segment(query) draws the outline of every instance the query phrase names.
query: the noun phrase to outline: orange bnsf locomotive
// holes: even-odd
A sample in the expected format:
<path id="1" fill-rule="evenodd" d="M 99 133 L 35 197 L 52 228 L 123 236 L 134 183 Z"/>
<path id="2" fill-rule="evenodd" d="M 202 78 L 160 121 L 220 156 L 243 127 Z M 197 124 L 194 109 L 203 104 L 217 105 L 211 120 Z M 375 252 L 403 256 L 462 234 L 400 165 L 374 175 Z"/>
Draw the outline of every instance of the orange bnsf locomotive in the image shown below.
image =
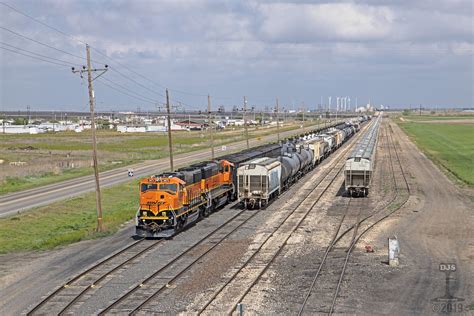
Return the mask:
<path id="1" fill-rule="evenodd" d="M 229 202 L 235 195 L 235 189 L 233 182 L 234 165 L 226 160 L 219 160 L 194 165 L 180 169 L 175 172 L 167 173 L 144 179 L 140 182 L 140 206 L 136 218 L 136 235 L 143 237 L 171 237 L 185 226 L 190 224 L 207 215 L 213 210 Z"/>

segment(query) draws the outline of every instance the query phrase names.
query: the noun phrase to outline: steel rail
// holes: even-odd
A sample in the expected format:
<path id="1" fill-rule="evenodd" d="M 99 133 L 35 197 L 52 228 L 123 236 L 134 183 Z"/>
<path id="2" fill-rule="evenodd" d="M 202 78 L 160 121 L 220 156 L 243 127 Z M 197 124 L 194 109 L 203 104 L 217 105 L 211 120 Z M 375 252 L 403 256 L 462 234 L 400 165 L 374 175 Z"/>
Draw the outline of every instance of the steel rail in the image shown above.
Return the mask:
<path id="1" fill-rule="evenodd" d="M 320 275 L 329 253 L 340 240 L 344 236 L 355 227 L 358 229 L 359 225 L 377 213 L 382 210 L 388 205 L 392 203 L 396 199 L 395 195 L 391 200 L 378 211 L 374 212 L 360 220 L 359 221 L 360 212 L 358 213 L 358 217 L 357 222 L 344 231 L 338 238 L 337 236 L 338 234 L 346 215 L 346 213 L 353 199 L 351 198 L 348 203 L 346 210 L 333 237 L 331 241 L 326 249 L 317 271 L 307 292 L 304 299 L 298 312 L 298 316 L 302 314 L 309 298 L 316 284 L 316 282 Z M 355 241 L 356 231 L 355 229 L 351 242 L 351 244 Z M 391 173 L 394 181 L 395 181 L 394 175 L 393 168 Z"/>
<path id="2" fill-rule="evenodd" d="M 130 312 L 129 315 L 135 315 L 139 311 L 158 295 L 167 288 L 199 261 L 219 245 L 232 234 L 240 228 L 250 220 L 254 218 L 259 212 L 253 212 L 251 216 L 244 221 L 223 237 L 202 254 L 195 259 L 179 272 L 171 279 L 164 285 L 159 288 L 151 295 L 147 299 L 141 303 Z"/>
<path id="3" fill-rule="evenodd" d="M 187 254 L 193 250 L 201 244 L 210 237 L 226 226 L 231 222 L 247 211 L 248 210 L 242 210 L 236 214 L 221 225 L 216 228 L 190 247 L 185 251 L 175 257 L 169 262 L 161 268 L 146 278 L 146 279 L 135 286 L 133 288 L 106 307 L 106 308 L 99 312 L 99 315 L 104 315 L 108 312 L 112 310 L 115 306 L 122 302 L 131 295 L 141 288 L 147 283 L 171 265 Z M 254 217 L 258 212 L 253 212 L 251 217 L 244 222 Z"/>
<path id="4" fill-rule="evenodd" d="M 70 280 L 65 283 L 50 294 L 39 303 L 32 309 L 26 315 L 32 315 L 36 312 L 54 297 L 64 289 L 71 285 L 73 283 L 102 265 L 121 255 L 127 251 L 135 247 L 140 243 L 141 243 L 146 239 L 139 239 L 139 240 L 125 247 L 101 261 L 94 264 L 86 270 L 77 275 Z"/>
<path id="5" fill-rule="evenodd" d="M 154 248 L 159 244 L 163 242 L 163 238 L 153 243 L 149 246 L 144 249 L 140 252 L 134 255 L 130 258 L 103 274 L 93 282 L 87 286 L 76 296 L 59 312 L 59 315 L 64 315 L 68 309 L 69 309 L 82 297 L 91 289 L 93 288 L 108 276 L 120 269 L 142 255 Z"/>
<path id="6" fill-rule="evenodd" d="M 389 125 L 390 133 L 389 133 L 392 145 L 401 173 L 403 177 L 407 194 L 399 205 L 367 227 L 365 228 L 353 242 L 347 252 L 343 268 L 339 278 L 337 287 L 333 297 L 333 301 L 328 315 L 332 315 L 334 310 L 335 305 L 340 289 L 343 277 L 344 277 L 350 255 L 355 246 L 362 236 L 366 233 L 376 225 L 382 221 L 387 218 L 400 209 L 408 202 L 410 195 L 410 188 L 404 171 L 402 165 L 400 158 L 393 139 L 393 131 L 391 125 Z M 393 173 L 395 178 L 395 173 L 393 167 L 393 159 L 391 159 L 391 164 Z M 401 188 L 396 186 L 397 198 Z M 390 154 L 390 146 L 388 146 Z M 392 157 L 391 153 L 389 156 Z"/>
<path id="7" fill-rule="evenodd" d="M 202 314 L 207 308 L 223 290 L 248 264 L 259 252 L 262 248 L 273 235 L 291 216 L 298 208 L 314 191 L 318 189 L 321 183 L 326 180 L 330 173 L 336 169 L 336 167 L 345 156 L 344 156 L 351 148 L 355 143 L 356 139 L 352 144 L 341 153 L 339 158 L 333 163 L 331 167 L 320 180 L 293 209 L 279 225 L 275 229 L 271 235 L 270 233 L 267 237 L 250 257 L 246 261 L 243 266 L 238 269 L 213 295 L 210 300 L 208 300 L 204 306 L 200 308 L 198 315 Z M 285 240 L 283 245 L 279 249 L 276 254 L 271 259 L 271 261 L 264 269 L 263 273 L 270 265 L 283 248 L 284 244 L 286 244 L 289 238 L 292 234 L 300 225 L 316 204 L 331 185 L 341 171 L 344 165 L 342 165 L 337 171 L 336 175 L 331 179 L 329 184 L 324 189 L 317 199 L 311 205 L 308 211 L 303 216 L 298 223 L 296 227 Z M 260 278 L 261 273 L 257 278 L 242 296 L 243 298 Z M 362 134 L 359 134 L 358 138 L 360 138 Z M 233 311 L 234 306 L 232 308 Z"/>

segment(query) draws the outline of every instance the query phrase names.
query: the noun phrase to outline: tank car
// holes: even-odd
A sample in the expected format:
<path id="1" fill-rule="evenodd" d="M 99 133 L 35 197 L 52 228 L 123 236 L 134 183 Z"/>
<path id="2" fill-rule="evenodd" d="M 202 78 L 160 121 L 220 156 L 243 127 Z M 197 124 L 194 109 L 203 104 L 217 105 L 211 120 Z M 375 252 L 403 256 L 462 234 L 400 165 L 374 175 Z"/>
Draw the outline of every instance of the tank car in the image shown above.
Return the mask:
<path id="1" fill-rule="evenodd" d="M 281 180 L 283 188 L 287 188 L 298 179 L 299 172 L 301 168 L 301 161 L 295 153 L 285 153 L 280 157 L 280 161 L 282 165 L 282 173 Z"/>
<path id="2" fill-rule="evenodd" d="M 296 151 L 301 161 L 301 166 L 300 173 L 305 173 L 309 171 L 313 166 L 312 161 L 313 163 L 313 152 L 309 149 L 307 145 L 301 144 L 299 144 Z"/>

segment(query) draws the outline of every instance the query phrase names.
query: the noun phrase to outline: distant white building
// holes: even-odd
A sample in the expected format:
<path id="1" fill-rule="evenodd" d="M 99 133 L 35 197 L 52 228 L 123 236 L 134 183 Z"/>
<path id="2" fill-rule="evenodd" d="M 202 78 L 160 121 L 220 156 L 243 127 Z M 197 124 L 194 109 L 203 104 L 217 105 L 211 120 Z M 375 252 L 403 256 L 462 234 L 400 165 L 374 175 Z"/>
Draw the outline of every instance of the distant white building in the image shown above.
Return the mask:
<path id="1" fill-rule="evenodd" d="M 137 126 L 121 125 L 117 125 L 117 131 L 123 133 L 135 133 L 156 132 L 167 132 L 167 127 L 162 125 L 155 125 Z M 182 126 L 172 123 L 171 128 L 172 131 L 176 131 L 185 130 Z"/>
<path id="2" fill-rule="evenodd" d="M 226 125 L 231 126 L 243 126 L 244 124 L 244 120 L 240 119 L 229 119 L 226 121 Z"/>
<path id="3" fill-rule="evenodd" d="M 32 125 L 12 125 L 6 126 L 7 125 L 0 127 L 0 132 L 6 134 L 35 134 L 42 133 L 45 131 L 44 130 Z"/>

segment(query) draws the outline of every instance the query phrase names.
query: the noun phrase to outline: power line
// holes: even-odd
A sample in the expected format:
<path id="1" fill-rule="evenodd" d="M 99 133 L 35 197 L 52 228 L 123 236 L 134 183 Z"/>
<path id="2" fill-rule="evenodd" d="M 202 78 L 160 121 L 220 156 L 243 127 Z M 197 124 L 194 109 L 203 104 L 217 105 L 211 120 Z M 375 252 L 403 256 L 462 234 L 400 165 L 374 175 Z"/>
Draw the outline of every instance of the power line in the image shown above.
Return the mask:
<path id="1" fill-rule="evenodd" d="M 27 14 L 4 2 L 0 2 L 0 4 L 5 6 L 14 11 L 38 23 L 67 37 L 83 44 L 88 44 L 83 41 L 76 38 L 70 34 L 67 33 L 47 24 Z M 121 63 L 109 56 L 103 53 L 98 49 L 91 46 L 89 47 L 99 54 L 123 67 L 129 71 L 142 78 L 162 88 L 166 88 L 166 86 L 156 82 L 141 74 Z M 184 94 L 192 95 L 196 96 L 207 97 L 207 94 L 199 94 L 176 89 L 168 89 L 171 91 Z M 18 36 L 21 36 L 31 40 L 35 41 L 34 39 L 28 38 L 17 33 Z M 86 59 L 81 56 L 72 56 L 80 58 L 84 60 Z M 13 31 L 3 28 L 9 31 L 15 34 Z M 44 45 L 46 45 L 38 42 L 37 43 Z M 55 48 L 50 46 L 50 48 L 57 49 Z M 65 53 L 70 54 L 69 53 L 62 51 Z"/>
<path id="2" fill-rule="evenodd" d="M 129 89 L 121 84 L 115 82 L 111 80 L 106 78 L 101 78 L 104 80 L 105 80 L 110 83 L 119 87 L 128 92 L 136 95 L 141 98 L 148 100 L 150 102 L 155 102 L 153 103 L 159 102 L 155 99 L 148 98 L 148 97 L 141 94 L 137 93 L 132 90 Z"/>
<path id="3" fill-rule="evenodd" d="M 2 1 L 1 0 L 0 4 L 5 6 L 18 13 L 38 23 L 55 31 L 65 36 L 70 37 L 75 40 L 85 45 L 86 43 L 80 40 L 75 38 L 68 34 L 60 30 L 41 21 L 25 13 L 6 3 Z"/>
<path id="4" fill-rule="evenodd" d="M 24 39 L 26 39 L 34 42 L 38 44 L 63 53 L 79 59 L 86 60 L 86 58 L 71 53 L 44 43 L 19 33 L 7 28 L 0 26 L 0 28 Z"/>
<path id="5" fill-rule="evenodd" d="M 104 78 L 101 78 L 96 81 L 100 82 L 103 86 L 104 85 L 120 93 L 128 96 L 134 99 L 140 100 L 140 101 L 151 104 L 155 105 L 156 103 L 157 102 L 152 102 L 133 95 L 123 91 L 103 81 Z"/>
<path id="6" fill-rule="evenodd" d="M 0 48 L 13 53 L 24 56 L 56 65 L 67 67 L 72 67 L 73 63 L 44 55 L 36 53 L 32 51 L 23 49 L 0 41 L 0 44 L 9 46 L 15 49 L 23 51 L 28 53 L 28 54 L 13 50 L 9 48 L 3 47 L 0 46 Z M 124 86 L 106 78 L 101 78 L 109 82 L 109 83 L 117 86 L 124 90 L 128 91 L 129 93 L 124 92 L 107 84 L 102 82 L 102 83 L 110 88 L 114 89 L 114 90 L 141 101 L 153 104 L 155 104 L 157 101 L 147 97 L 139 94 L 129 89 Z"/>
<path id="7" fill-rule="evenodd" d="M 63 63 L 74 65 L 76 63 L 72 63 L 72 62 L 59 59 L 51 57 L 44 55 L 28 50 L 12 45 L 4 42 L 0 41 L 0 44 L 8 46 L 15 49 L 29 53 L 35 55 L 45 58 L 57 61 Z"/>
<path id="8" fill-rule="evenodd" d="M 157 92 L 143 85 L 134 79 L 124 74 L 118 70 L 113 67 L 111 67 L 111 71 L 112 70 L 116 72 L 126 79 L 131 81 L 145 89 L 149 91 L 162 97 L 166 97 L 164 95 Z"/>
<path id="9" fill-rule="evenodd" d="M 31 55 L 30 55 L 4 47 L 0 47 L 0 49 L 2 49 L 16 54 L 21 55 L 35 59 L 45 62 L 61 66 L 68 67 L 69 67 L 70 69 L 71 65 L 55 62 L 42 58 Z"/>
<path id="10" fill-rule="evenodd" d="M 73 36 L 31 16 L 12 6 L 0 0 L 0 4 L 31 20 L 48 28 L 68 38 L 80 43 L 87 45 L 87 43 Z M 102 52 L 100 50 L 89 45 L 92 50 L 126 69 L 130 72 L 151 83 L 159 87 L 166 89 L 167 87 L 149 78 Z M 58 51 L 76 58 L 86 60 L 86 57 L 79 56 L 36 40 L 9 29 L 0 26 L 0 28 L 18 36 L 44 46 Z M 149 88 L 114 68 L 113 70 L 128 80 L 133 82 L 143 88 L 162 97 L 165 96 Z M 176 89 L 167 88 L 171 91 L 182 94 L 201 97 L 207 97 L 207 94 L 202 94 Z M 227 100 L 233 100 L 233 97 L 223 97 L 215 96 L 214 99 Z M 192 108 L 197 108 L 196 106 L 192 106 L 181 101 L 173 99 L 175 102 L 179 102 Z M 90 60 L 96 63 L 106 64 L 107 63 L 95 60 Z"/>
<path id="11" fill-rule="evenodd" d="M 96 48 L 91 48 L 97 53 L 114 62 L 123 67 L 129 71 L 153 84 L 162 88 L 167 89 L 167 87 L 139 73 L 127 66 L 119 62 L 111 57 L 106 55 Z M 206 94 L 200 94 L 189 92 L 183 91 L 181 90 L 168 88 L 169 91 L 191 95 L 204 97 L 208 97 L 207 96 Z"/>

